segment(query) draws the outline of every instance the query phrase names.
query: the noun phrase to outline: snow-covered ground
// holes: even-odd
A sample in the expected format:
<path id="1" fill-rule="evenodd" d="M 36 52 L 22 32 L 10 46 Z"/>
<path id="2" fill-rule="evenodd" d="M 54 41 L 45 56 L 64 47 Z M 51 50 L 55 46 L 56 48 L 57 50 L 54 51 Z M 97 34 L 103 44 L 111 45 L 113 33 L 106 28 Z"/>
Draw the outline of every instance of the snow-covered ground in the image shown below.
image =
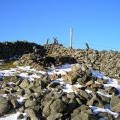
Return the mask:
<path id="1" fill-rule="evenodd" d="M 30 66 L 20 67 L 19 66 L 15 68 L 11 68 L 10 70 L 4 70 L 0 71 L 0 78 L 4 77 L 5 76 L 11 76 L 18 75 L 24 78 L 28 78 L 30 81 L 34 81 L 35 78 L 40 78 L 42 73 L 42 75 L 49 74 L 49 75 L 54 74 L 61 74 L 63 75 L 72 70 L 72 65 L 66 64 L 61 66 L 56 69 L 53 68 L 46 72 L 47 71 L 38 71 L 34 69 L 31 69 Z M 111 86 L 115 87 L 116 88 L 120 91 L 120 85 L 119 85 L 117 80 L 116 79 L 112 79 L 105 76 L 104 75 L 104 74 L 97 71 L 92 70 L 93 77 L 94 75 L 95 77 L 104 79 L 108 81 L 107 84 L 103 84 L 105 88 Z M 89 107 L 93 110 L 94 114 L 97 114 L 99 112 L 106 112 L 111 114 L 115 116 L 116 118 L 118 115 L 118 113 L 113 112 L 107 107 L 103 109 L 104 108 L 99 108 L 95 106 L 91 106 Z M 64 85 L 63 91 L 68 93 L 70 92 L 74 92 L 72 88 L 72 85 L 68 84 L 63 80 L 65 79 L 60 78 L 58 79 L 57 79 L 51 82 L 58 82 L 62 85 Z M 17 112 L 16 114 L 13 114 L 6 117 L 0 118 L 0 120 L 16 120 L 18 115 L 21 114 Z M 112 96 L 98 91 L 97 92 L 97 93 L 107 97 L 111 97 Z M 20 96 L 18 96 L 18 102 L 22 102 L 25 98 L 24 98 Z M 78 83 L 74 85 L 75 87 L 79 88 L 82 86 Z M 93 92 L 91 91 L 86 89 L 87 92 L 89 93 Z M 7 84 L 15 84 L 10 82 Z M 5 95 L 1 95 L 5 97 L 7 96 Z M 28 74 L 31 73 L 33 74 Z"/>

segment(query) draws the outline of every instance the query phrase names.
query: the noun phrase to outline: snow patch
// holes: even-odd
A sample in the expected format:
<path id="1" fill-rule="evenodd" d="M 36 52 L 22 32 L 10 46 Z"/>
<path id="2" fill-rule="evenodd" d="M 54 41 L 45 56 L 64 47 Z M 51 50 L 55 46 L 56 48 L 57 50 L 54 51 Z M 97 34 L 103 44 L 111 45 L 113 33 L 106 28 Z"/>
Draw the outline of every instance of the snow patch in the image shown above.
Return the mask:
<path id="1" fill-rule="evenodd" d="M 109 109 L 106 109 L 93 106 L 89 106 L 93 111 L 93 112 L 95 115 L 99 113 L 100 112 L 104 112 L 109 113 L 115 116 L 115 118 L 117 118 L 119 114 L 115 112 L 113 112 Z"/>
<path id="2" fill-rule="evenodd" d="M 0 120 L 17 120 L 17 118 L 20 114 L 20 112 L 17 112 L 17 113 L 6 116 L 0 118 Z M 27 114 L 25 113 L 23 113 L 24 118 L 20 120 L 27 120 Z"/>

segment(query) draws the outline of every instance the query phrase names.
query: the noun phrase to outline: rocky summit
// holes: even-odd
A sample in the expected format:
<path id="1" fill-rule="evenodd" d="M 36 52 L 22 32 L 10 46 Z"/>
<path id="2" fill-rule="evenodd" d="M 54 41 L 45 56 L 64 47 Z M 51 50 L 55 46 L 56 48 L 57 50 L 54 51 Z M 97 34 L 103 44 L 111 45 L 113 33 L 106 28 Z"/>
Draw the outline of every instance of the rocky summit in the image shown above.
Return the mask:
<path id="1" fill-rule="evenodd" d="M 22 52 L 17 54 L 17 52 L 15 53 L 16 59 L 11 59 L 12 55 L 16 49 L 8 52 L 11 56 L 7 56 L 9 59 L 6 59 L 6 55 L 2 58 L 2 48 L 1 48 L 0 80 L 0 120 L 119 120 L 120 118 L 120 52 L 114 51 L 99 51 L 91 49 L 71 49 L 67 48 L 60 44 L 55 40 L 53 44 L 47 43 L 43 46 L 35 44 L 30 45 L 30 51 Z M 15 44 L 8 43 L 6 49 L 11 45 L 15 46 Z M 4 51 L 6 51 L 4 47 Z"/>

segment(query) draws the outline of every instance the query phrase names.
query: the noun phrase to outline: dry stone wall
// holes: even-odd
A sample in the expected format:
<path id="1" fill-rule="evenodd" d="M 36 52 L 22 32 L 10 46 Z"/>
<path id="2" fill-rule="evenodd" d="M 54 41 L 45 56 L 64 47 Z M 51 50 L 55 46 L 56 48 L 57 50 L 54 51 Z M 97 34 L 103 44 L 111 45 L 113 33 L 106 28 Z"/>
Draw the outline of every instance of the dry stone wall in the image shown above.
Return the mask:
<path id="1" fill-rule="evenodd" d="M 71 49 L 67 48 L 62 45 L 58 43 L 48 44 L 44 46 L 38 45 L 34 43 L 31 43 L 23 41 L 18 41 L 14 43 L 10 42 L 0 43 L 0 59 L 4 59 L 9 58 L 16 56 L 21 56 L 23 55 L 22 59 L 22 63 L 30 63 L 26 65 L 31 65 L 31 62 L 33 66 L 38 66 L 37 62 L 40 65 L 46 65 L 53 62 L 53 63 L 58 65 L 66 63 L 66 62 L 71 64 L 77 62 L 88 68 L 90 68 L 103 72 L 106 76 L 113 77 L 119 79 L 120 79 L 120 52 L 116 51 L 99 51 L 91 49 Z M 25 54 L 27 55 L 24 55 Z M 28 57 L 25 57 L 26 56 Z"/>
<path id="2" fill-rule="evenodd" d="M 120 79 L 120 52 L 116 51 L 99 51 L 91 49 L 87 50 L 83 49 L 73 49 L 65 48 L 65 47 L 58 44 L 57 44 L 53 46 L 55 47 L 53 48 L 52 49 L 52 53 L 51 51 L 52 56 L 70 56 L 74 58 L 78 63 L 83 64 L 87 67 L 90 68 L 92 67 L 93 69 L 104 72 L 105 75 L 110 77 L 114 77 L 115 78 Z M 50 44 L 49 46 L 48 45 L 50 51 Z M 53 47 L 52 44 L 51 46 Z"/>

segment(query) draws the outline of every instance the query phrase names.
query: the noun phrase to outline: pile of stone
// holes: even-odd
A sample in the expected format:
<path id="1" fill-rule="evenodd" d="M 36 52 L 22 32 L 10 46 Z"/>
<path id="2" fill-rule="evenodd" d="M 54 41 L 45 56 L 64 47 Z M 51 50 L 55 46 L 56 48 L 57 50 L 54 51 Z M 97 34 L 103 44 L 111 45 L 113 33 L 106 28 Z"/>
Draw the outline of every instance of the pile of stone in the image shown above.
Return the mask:
<path id="1" fill-rule="evenodd" d="M 66 48 L 60 44 L 47 44 L 49 45 L 45 45 L 43 51 L 44 51 L 41 56 L 41 50 L 39 50 L 38 49 L 37 54 L 34 50 L 32 54 L 23 55 L 23 57 L 21 57 L 22 62 L 25 63 L 22 61 L 26 61 L 27 65 L 31 65 L 31 61 L 32 63 L 33 61 L 42 66 L 48 66 L 46 67 L 53 65 L 59 65 L 67 63 L 73 64 L 74 63 L 78 63 L 83 64 L 88 68 L 93 68 L 95 70 L 101 71 L 107 76 L 112 77 L 110 78 L 115 78 L 119 80 L 120 78 L 120 54 L 119 52 L 111 51 L 99 51 L 90 49 L 86 50 L 78 49 L 80 50 L 74 49 L 70 49 Z M 36 64 L 35 66 L 37 66 Z"/>
<path id="2" fill-rule="evenodd" d="M 87 50 L 81 49 L 72 49 L 66 48 L 63 46 L 59 44 L 49 44 L 47 48 L 46 48 L 48 52 L 47 53 L 51 54 L 53 56 L 57 56 L 59 57 L 64 56 L 64 57 L 68 56 L 74 58 L 78 63 L 86 65 L 88 68 L 92 67 L 93 69 L 104 72 L 105 75 L 110 77 L 120 79 L 120 52 L 116 51 L 101 51 L 90 49 L 85 49 Z M 50 49 L 51 47 L 52 49 L 52 50 Z"/>
<path id="3" fill-rule="evenodd" d="M 10 84 L 6 83 L 3 82 L 3 83 L 0 90 L 1 94 L 5 96 L 4 97 L 0 96 L 0 116 L 2 116 L 8 113 L 12 113 L 16 111 L 20 111 L 21 114 L 18 116 L 18 120 L 25 118 L 24 117 L 23 113 L 27 113 L 28 117 L 28 119 L 33 120 L 98 120 L 103 117 L 107 120 L 119 120 L 120 118 L 120 117 L 116 118 L 112 115 L 108 113 L 101 112 L 95 115 L 90 107 L 91 106 L 96 106 L 102 108 L 104 108 L 106 104 L 110 104 L 111 109 L 115 112 L 120 112 L 120 99 L 118 96 L 119 92 L 116 88 L 112 87 L 108 87 L 106 90 L 103 85 L 103 84 L 107 84 L 108 80 L 99 79 L 93 76 L 90 70 L 85 67 L 86 66 L 81 66 L 80 64 L 76 64 L 72 66 L 72 71 L 68 72 L 64 75 L 60 74 L 55 76 L 57 77 L 55 78 L 51 78 L 51 76 L 47 74 L 43 75 L 42 76 L 42 73 L 40 78 L 36 78 L 33 82 L 15 75 L 14 79 L 15 83 Z M 64 92 L 65 86 L 65 84 L 60 84 L 59 82 L 53 81 L 58 78 L 64 78 L 66 84 L 70 84 L 73 85 L 77 83 L 78 83 L 82 86 L 80 88 L 73 86 L 73 92 L 68 93 Z M 112 97 L 107 97 L 97 93 L 97 91 L 101 91 L 110 95 L 112 95 Z M 90 94 L 86 91 L 87 89 L 92 91 Z M 9 77 L 11 80 L 11 76 L 9 76 Z"/>
<path id="4" fill-rule="evenodd" d="M 9 59 L 21 56 L 24 54 L 31 53 L 33 52 L 33 48 L 34 46 L 41 47 L 43 46 L 39 45 L 36 45 L 38 44 L 28 42 L 26 41 L 17 41 L 15 42 L 0 42 L 0 59 L 5 59 L 9 60 Z"/>
<path id="5" fill-rule="evenodd" d="M 78 62 L 78 63 L 86 65 L 89 69 L 91 67 L 96 70 L 104 72 L 105 75 L 110 77 L 120 79 L 120 52 L 114 51 L 99 51 L 91 49 L 90 48 L 85 50 L 81 49 L 71 49 L 64 47 L 61 43 L 60 45 L 55 37 L 54 39 L 54 43 L 52 44 L 47 43 L 43 46 L 35 44 L 36 43 L 31 43 L 24 41 L 18 41 L 14 43 L 9 42 L 1 43 L 0 44 L 0 59 L 6 59 L 11 58 L 17 56 L 17 57 L 23 55 L 23 56 L 21 59 L 22 63 L 27 63 L 25 64 L 30 65 L 34 63 L 36 65 L 32 65 L 35 67 L 39 65 L 41 66 L 45 66 L 58 65 L 63 64 L 67 62 L 70 63 L 74 63 Z M 16 63 L 18 63 L 17 61 Z"/>

